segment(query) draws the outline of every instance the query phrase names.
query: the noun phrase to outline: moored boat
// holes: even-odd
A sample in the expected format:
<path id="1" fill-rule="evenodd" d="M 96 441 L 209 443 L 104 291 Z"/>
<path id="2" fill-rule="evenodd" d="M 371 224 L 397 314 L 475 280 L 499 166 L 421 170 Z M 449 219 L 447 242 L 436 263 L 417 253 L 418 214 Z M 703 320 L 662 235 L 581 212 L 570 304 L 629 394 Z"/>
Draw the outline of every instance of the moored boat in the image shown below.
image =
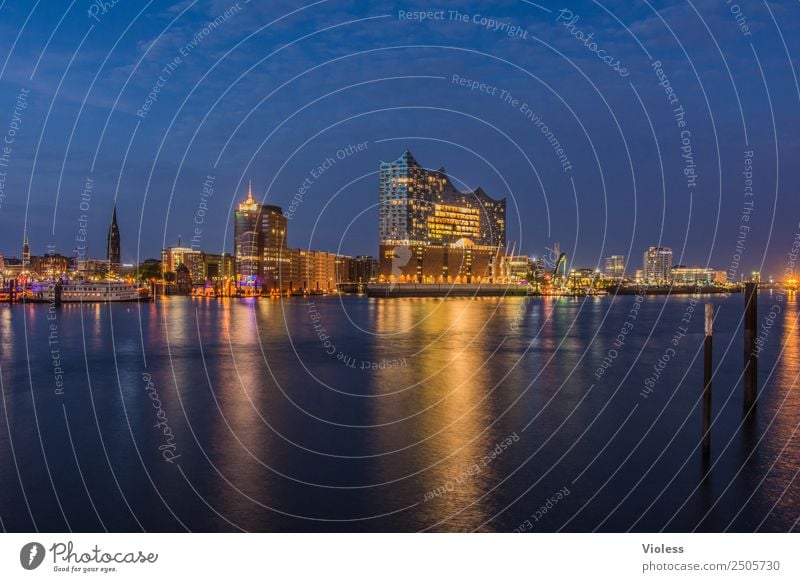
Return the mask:
<path id="1" fill-rule="evenodd" d="M 24 296 L 24 301 L 56 303 L 60 301 L 64 303 L 115 302 L 137 301 L 149 299 L 149 287 L 129 283 L 109 281 L 105 282 L 97 282 L 81 281 L 79 282 L 68 282 L 60 284 L 60 300 L 58 299 L 59 292 L 56 284 L 51 284 Z"/>

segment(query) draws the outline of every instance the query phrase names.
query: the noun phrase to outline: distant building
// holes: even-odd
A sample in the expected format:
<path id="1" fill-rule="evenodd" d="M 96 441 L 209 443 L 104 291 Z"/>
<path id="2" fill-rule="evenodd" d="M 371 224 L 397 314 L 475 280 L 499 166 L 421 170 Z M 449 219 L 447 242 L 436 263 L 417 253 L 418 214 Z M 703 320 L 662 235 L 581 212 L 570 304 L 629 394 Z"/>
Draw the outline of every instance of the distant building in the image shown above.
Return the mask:
<path id="1" fill-rule="evenodd" d="M 605 258 L 604 265 L 604 273 L 605 277 L 614 281 L 618 281 L 623 279 L 625 274 L 625 259 L 624 255 L 612 255 Z"/>
<path id="2" fill-rule="evenodd" d="M 724 271 L 717 271 L 711 268 L 678 266 L 672 269 L 672 279 L 675 285 L 701 285 L 723 284 L 727 282 L 727 273 Z"/>
<path id="3" fill-rule="evenodd" d="M 261 206 L 253 199 L 251 190 L 249 190 L 247 199 L 240 204 L 234 215 L 234 252 L 237 275 L 242 278 L 250 279 L 254 282 L 263 275 L 261 262 L 263 253 L 263 238 L 261 234 L 260 214 Z"/>
<path id="4" fill-rule="evenodd" d="M 594 284 L 600 276 L 600 272 L 591 268 L 578 268 L 570 271 L 569 277 L 571 284 L 575 287 L 580 287 L 584 288 L 593 286 Z"/>
<path id="5" fill-rule="evenodd" d="M 337 283 L 342 282 L 346 275 L 337 268 L 337 259 L 342 258 L 335 254 L 326 252 L 303 249 L 286 249 L 283 254 L 279 270 L 279 276 L 273 289 L 283 292 L 327 292 L 335 290 Z"/>
<path id="6" fill-rule="evenodd" d="M 506 257 L 505 265 L 507 270 L 507 277 L 514 281 L 527 281 L 533 273 L 534 269 L 533 261 L 526 255 L 515 255 Z"/>
<path id="7" fill-rule="evenodd" d="M 671 272 L 673 261 L 673 253 L 671 248 L 667 247 L 651 247 L 644 253 L 643 266 L 643 272 L 644 282 L 648 284 L 666 284 L 670 282 L 671 278 Z"/>
<path id="8" fill-rule="evenodd" d="M 25 272 L 30 268 L 31 257 L 29 241 L 27 231 L 25 231 L 23 244 L 22 251 L 22 271 Z"/>
<path id="9" fill-rule="evenodd" d="M 539 280 L 543 279 L 547 269 L 546 261 L 544 257 L 535 257 L 531 259 L 531 269 L 534 279 Z"/>
<path id="10" fill-rule="evenodd" d="M 349 282 L 358 283 L 367 283 L 376 278 L 378 273 L 378 262 L 373 256 L 361 255 L 351 260 L 348 275 Z"/>
<path id="11" fill-rule="evenodd" d="M 191 293 L 193 284 L 189 269 L 185 264 L 180 264 L 177 268 L 175 273 L 176 277 L 175 281 L 176 285 L 177 293 L 187 295 Z"/>
<path id="12" fill-rule="evenodd" d="M 185 265 L 192 279 L 199 281 L 202 276 L 202 252 L 191 248 L 178 245 L 162 250 L 161 265 L 164 274 L 171 273 L 177 273 L 179 265 Z"/>
<path id="13" fill-rule="evenodd" d="M 493 199 L 480 188 L 463 193 L 455 187 L 443 168 L 435 171 L 422 168 L 407 149 L 396 161 L 380 163 L 379 205 L 379 278 L 385 281 L 420 282 L 473 282 L 503 277 L 498 260 L 506 243 L 506 201 Z"/>
<path id="14" fill-rule="evenodd" d="M 23 272 L 22 260 L 17 257 L 6 257 L 4 260 L 4 264 L 2 270 L 2 274 L 6 279 L 19 277 Z"/>
<path id="15" fill-rule="evenodd" d="M 193 284 L 200 285 L 208 282 L 212 282 L 225 277 L 232 278 L 236 276 L 233 256 L 226 254 L 212 254 L 187 247 L 177 246 L 162 250 L 161 266 L 163 274 L 172 273 L 177 274 L 179 266 L 184 265 L 187 269 L 190 278 Z"/>
<path id="16" fill-rule="evenodd" d="M 436 171 L 425 169 L 417 163 L 410 151 L 406 150 L 401 157 L 393 162 L 380 162 L 379 215 L 379 237 L 381 245 L 403 245 L 412 246 L 418 244 L 449 245 L 468 238 L 475 246 L 504 247 L 506 242 L 506 199 L 496 200 L 488 196 L 481 188 L 463 193 L 454 186 L 443 168 Z"/>
<path id="17" fill-rule="evenodd" d="M 117 224 L 116 205 L 115 203 L 113 210 L 111 223 L 109 227 L 107 239 L 107 257 L 110 266 L 110 270 L 116 273 L 119 273 L 121 266 L 121 247 L 120 232 Z"/>
<path id="18" fill-rule="evenodd" d="M 111 270 L 111 265 L 109 259 L 89 258 L 84 258 L 76 260 L 76 271 L 79 276 L 84 278 L 97 277 L 106 277 Z"/>
<path id="19" fill-rule="evenodd" d="M 416 244 L 411 246 L 395 245 L 380 245 L 380 256 L 379 280 L 383 282 L 416 283 L 486 283 L 499 282 L 506 277 L 503 249 L 473 245 L 467 238 L 453 245 L 432 245 Z"/>
<path id="20" fill-rule="evenodd" d="M 31 265 L 30 270 L 35 274 L 43 278 L 54 279 L 66 274 L 70 266 L 70 259 L 62 255 L 55 253 L 48 253 L 44 255 L 31 258 Z"/>
<path id="21" fill-rule="evenodd" d="M 235 261 L 233 256 L 227 253 L 217 254 L 203 253 L 203 273 L 204 281 L 213 281 L 226 278 L 232 279 L 236 277 L 235 268 Z"/>
<path id="22" fill-rule="evenodd" d="M 241 280 L 256 287 L 277 288 L 280 268 L 287 260 L 285 253 L 287 246 L 287 220 L 279 206 L 258 204 L 253 197 L 251 188 L 249 188 L 247 198 L 239 206 L 234 215 L 234 251 L 236 273 Z"/>

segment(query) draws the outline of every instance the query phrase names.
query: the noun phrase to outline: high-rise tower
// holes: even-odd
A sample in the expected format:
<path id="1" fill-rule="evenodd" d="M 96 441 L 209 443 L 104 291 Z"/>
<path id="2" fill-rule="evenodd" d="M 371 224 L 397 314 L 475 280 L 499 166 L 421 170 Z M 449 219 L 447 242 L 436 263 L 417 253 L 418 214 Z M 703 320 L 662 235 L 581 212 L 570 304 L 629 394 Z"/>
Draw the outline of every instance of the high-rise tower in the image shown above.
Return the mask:
<path id="1" fill-rule="evenodd" d="M 670 281 L 673 262 L 673 253 L 671 248 L 667 247 L 649 247 L 644 255 L 643 262 L 643 273 L 645 282 L 651 284 L 665 284 Z"/>
<path id="2" fill-rule="evenodd" d="M 254 199 L 250 185 L 246 200 L 239 204 L 234 217 L 234 251 L 237 275 L 245 281 L 258 287 L 265 286 L 269 289 L 277 288 L 282 263 L 288 260 L 286 255 L 287 233 L 287 220 L 279 206 L 260 204 Z"/>
<path id="3" fill-rule="evenodd" d="M 107 258 L 110 264 L 110 269 L 113 271 L 118 271 L 121 265 L 120 238 L 120 234 L 117 222 L 116 209 L 116 203 L 113 209 L 112 220 L 109 228 L 107 240 Z"/>

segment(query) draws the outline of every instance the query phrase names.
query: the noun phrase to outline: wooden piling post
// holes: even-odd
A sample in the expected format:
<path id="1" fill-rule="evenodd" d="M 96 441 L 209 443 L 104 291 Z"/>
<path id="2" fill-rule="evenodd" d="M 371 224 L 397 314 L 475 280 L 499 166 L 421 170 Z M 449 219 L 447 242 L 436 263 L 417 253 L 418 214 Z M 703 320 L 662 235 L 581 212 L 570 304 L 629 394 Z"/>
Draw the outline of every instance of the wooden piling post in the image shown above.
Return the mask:
<path id="1" fill-rule="evenodd" d="M 757 299 L 758 295 L 756 283 L 746 283 L 744 289 L 745 310 L 744 319 L 744 407 L 747 412 L 756 404 L 758 356 L 756 351 L 757 309 Z"/>
<path id="2" fill-rule="evenodd" d="M 713 348 L 713 328 L 714 308 L 712 304 L 708 302 L 705 306 L 704 372 L 703 407 L 703 440 L 702 449 L 703 455 L 710 455 L 711 433 L 712 403 Z"/>

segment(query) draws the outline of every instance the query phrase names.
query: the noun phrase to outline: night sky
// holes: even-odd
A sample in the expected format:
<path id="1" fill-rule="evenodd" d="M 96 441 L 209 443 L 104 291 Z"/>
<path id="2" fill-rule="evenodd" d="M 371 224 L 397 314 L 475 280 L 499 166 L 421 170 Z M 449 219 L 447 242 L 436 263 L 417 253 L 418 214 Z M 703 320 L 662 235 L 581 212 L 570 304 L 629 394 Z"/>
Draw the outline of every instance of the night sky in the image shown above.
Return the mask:
<path id="1" fill-rule="evenodd" d="M 81 215 L 86 215 L 91 256 L 104 256 L 108 221 L 116 198 L 125 263 L 159 256 L 160 248 L 193 238 L 208 252 L 232 251 L 232 209 L 246 194 L 249 179 L 256 197 L 288 209 L 302 186 L 289 223 L 289 245 L 354 254 L 377 254 L 378 164 L 399 157 L 407 147 L 425 167 L 445 167 L 460 188 L 483 187 L 491 196 L 508 198 L 508 241 L 517 251 L 537 255 L 559 241 L 575 266 L 597 267 L 610 253 L 631 256 L 631 269 L 640 267 L 642 252 L 650 245 L 672 246 L 676 263 L 781 276 L 800 222 L 797 124 L 800 93 L 794 59 L 800 52 L 800 11 L 796 2 L 638 1 L 539 3 L 524 1 L 405 3 L 331 0 L 309 3 L 269 0 L 154 2 L 117 2 L 0 0 L 0 141 L 0 184 L 0 253 L 18 257 L 26 227 L 34 254 L 42 254 L 50 243 L 62 254 L 73 254 Z M 752 168 L 752 196 L 743 172 Z M 89 179 L 89 204 L 80 204 Z M 430 12 L 421 21 L 413 11 Z"/>

